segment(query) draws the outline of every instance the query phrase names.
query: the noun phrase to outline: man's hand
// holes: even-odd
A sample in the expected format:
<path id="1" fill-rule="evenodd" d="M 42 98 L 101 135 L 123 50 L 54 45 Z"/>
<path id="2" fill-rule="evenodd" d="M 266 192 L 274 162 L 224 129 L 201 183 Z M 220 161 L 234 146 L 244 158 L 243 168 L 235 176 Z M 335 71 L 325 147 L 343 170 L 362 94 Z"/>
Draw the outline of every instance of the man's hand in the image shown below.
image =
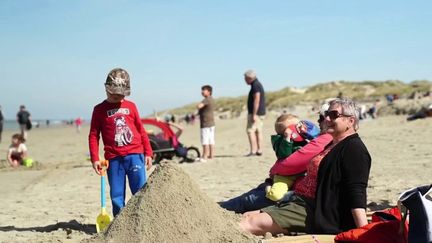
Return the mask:
<path id="1" fill-rule="evenodd" d="M 252 121 L 254 124 L 257 120 L 258 121 L 259 118 L 258 115 L 254 114 L 253 116 L 252 114 Z"/>
<path id="2" fill-rule="evenodd" d="M 150 156 L 145 156 L 146 171 L 147 170 L 149 170 L 151 168 L 152 164 L 152 157 Z"/>
<path id="3" fill-rule="evenodd" d="M 95 169 L 96 174 L 101 175 L 102 168 L 101 163 L 100 161 L 94 161 L 92 164 L 94 171 Z"/>

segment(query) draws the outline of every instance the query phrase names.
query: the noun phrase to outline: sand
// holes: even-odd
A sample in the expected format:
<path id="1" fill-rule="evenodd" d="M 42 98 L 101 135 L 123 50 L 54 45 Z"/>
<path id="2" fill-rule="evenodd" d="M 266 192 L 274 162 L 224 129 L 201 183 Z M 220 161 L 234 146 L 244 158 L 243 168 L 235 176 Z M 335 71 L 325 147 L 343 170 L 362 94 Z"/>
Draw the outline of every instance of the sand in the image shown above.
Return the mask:
<path id="1" fill-rule="evenodd" d="M 238 226 L 238 217 L 222 209 L 208 197 L 186 173 L 172 162 L 168 163 L 163 162 L 156 169 L 149 178 L 148 185 L 134 196 L 111 224 L 102 237 L 100 241 L 117 242 L 227 242 L 256 242 L 253 236 L 242 232 Z"/>
<path id="2" fill-rule="evenodd" d="M 93 171 L 87 158 L 87 137 L 88 127 L 84 126 L 82 133 L 77 134 L 73 127 L 41 128 L 31 130 L 27 144 L 32 158 L 39 162 L 37 168 L 28 168 L 13 169 L 0 166 L 0 201 L 2 209 L 0 213 L 0 242 L 78 242 L 95 236 L 95 220 L 100 211 L 99 178 Z M 407 122 L 405 116 L 389 116 L 361 122 L 359 133 L 372 155 L 372 166 L 368 192 L 368 201 L 371 210 L 395 205 L 399 194 L 408 188 L 431 183 L 430 176 L 432 172 L 431 160 L 432 118 Z M 193 194 L 205 199 L 207 203 L 222 201 L 251 189 L 266 178 L 269 169 L 275 160 L 270 144 L 270 135 L 272 131 L 275 114 L 269 114 L 265 122 L 264 133 L 266 141 L 264 145 L 264 154 L 260 157 L 244 157 L 248 152 L 248 143 L 245 131 L 246 122 L 245 117 L 227 120 L 218 120 L 216 127 L 216 158 L 203 163 L 190 163 L 177 164 L 185 172 L 200 189 Z M 186 127 L 180 141 L 187 145 L 199 145 L 199 127 L 195 125 Z M 11 136 L 12 132 L 3 132 L 3 141 L 0 145 L 0 158 L 6 158 L 7 138 Z M 297 108 L 294 112 L 303 117 L 308 117 L 314 121 L 317 119 Z M 168 220 L 165 214 L 158 217 Z M 154 231 L 164 230 L 155 226 Z M 110 202 L 107 210 L 111 211 Z M 149 218 L 156 219 L 158 215 Z"/>

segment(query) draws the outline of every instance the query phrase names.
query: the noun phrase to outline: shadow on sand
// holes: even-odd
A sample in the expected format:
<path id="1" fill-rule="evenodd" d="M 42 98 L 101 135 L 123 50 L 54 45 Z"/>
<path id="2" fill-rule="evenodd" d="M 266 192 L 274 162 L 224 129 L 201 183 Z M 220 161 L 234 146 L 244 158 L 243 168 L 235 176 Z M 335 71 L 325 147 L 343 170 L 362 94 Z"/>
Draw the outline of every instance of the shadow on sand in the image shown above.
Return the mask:
<path id="1" fill-rule="evenodd" d="M 396 206 L 394 205 L 390 205 L 389 201 L 387 200 L 382 200 L 378 203 L 374 202 L 369 203 L 367 206 L 371 211 L 383 210 L 384 209 L 390 208 Z"/>
<path id="2" fill-rule="evenodd" d="M 231 158 L 238 157 L 240 156 L 234 155 L 215 155 L 215 158 Z"/>
<path id="3" fill-rule="evenodd" d="M 79 231 L 89 235 L 95 234 L 96 232 L 96 228 L 95 224 L 82 224 L 75 220 L 72 220 L 68 222 L 61 222 L 54 224 L 45 226 L 31 227 L 23 227 L 23 228 L 12 226 L 1 226 L 0 228 L 0 232 L 19 231 L 19 232 L 26 231 L 34 231 L 39 232 L 46 233 L 59 230 L 60 229 L 64 230 L 69 234 L 73 231 L 71 230 Z"/>

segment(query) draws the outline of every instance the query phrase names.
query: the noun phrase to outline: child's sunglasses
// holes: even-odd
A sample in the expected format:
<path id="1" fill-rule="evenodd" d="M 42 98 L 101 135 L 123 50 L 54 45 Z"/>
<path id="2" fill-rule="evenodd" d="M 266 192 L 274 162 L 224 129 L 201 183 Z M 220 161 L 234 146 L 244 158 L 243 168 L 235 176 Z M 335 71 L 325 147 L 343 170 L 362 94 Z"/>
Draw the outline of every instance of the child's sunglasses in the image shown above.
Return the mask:
<path id="1" fill-rule="evenodd" d="M 337 110 L 333 110 L 329 111 L 325 111 L 324 114 L 324 118 L 328 116 L 330 119 L 331 120 L 335 120 L 340 117 L 351 117 L 351 115 L 347 115 L 339 113 Z"/>

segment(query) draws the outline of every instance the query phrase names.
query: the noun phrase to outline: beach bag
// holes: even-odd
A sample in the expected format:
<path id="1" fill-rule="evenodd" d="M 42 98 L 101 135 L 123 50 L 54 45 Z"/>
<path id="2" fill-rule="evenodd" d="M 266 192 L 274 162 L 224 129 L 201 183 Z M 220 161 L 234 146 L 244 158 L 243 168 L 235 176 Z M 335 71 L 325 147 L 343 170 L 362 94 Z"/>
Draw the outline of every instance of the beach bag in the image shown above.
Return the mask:
<path id="1" fill-rule="evenodd" d="M 424 186 L 416 187 L 403 192 L 399 198 L 400 203 L 408 209 L 409 219 L 409 224 L 408 243 L 415 243 L 419 242 L 426 243 L 432 242 L 432 185 L 426 185 Z"/>
<path id="2" fill-rule="evenodd" d="M 30 120 L 27 120 L 26 124 L 26 128 L 27 130 L 31 130 L 32 126 L 32 124 Z"/>
<path id="3" fill-rule="evenodd" d="M 340 243 L 348 242 L 363 243 L 407 243 L 407 232 L 408 226 L 398 207 L 394 207 L 389 209 L 378 211 L 372 214 L 372 222 L 362 227 L 343 232 L 338 234 L 335 238 L 335 242 Z"/>

